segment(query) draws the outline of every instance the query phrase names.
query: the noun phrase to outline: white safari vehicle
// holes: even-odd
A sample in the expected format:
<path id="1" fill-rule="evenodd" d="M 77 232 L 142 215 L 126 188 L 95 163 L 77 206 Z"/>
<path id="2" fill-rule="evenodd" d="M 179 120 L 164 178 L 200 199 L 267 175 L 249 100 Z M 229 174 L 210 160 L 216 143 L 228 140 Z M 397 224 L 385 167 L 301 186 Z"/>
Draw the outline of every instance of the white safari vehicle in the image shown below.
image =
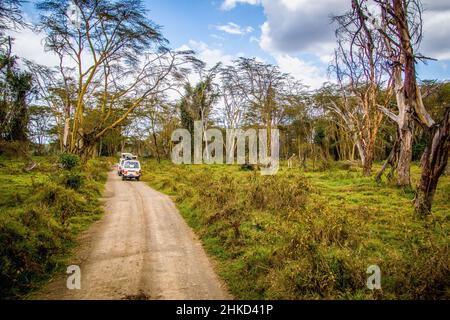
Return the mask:
<path id="1" fill-rule="evenodd" d="M 135 180 L 139 181 L 142 174 L 141 166 L 138 160 L 127 160 L 123 162 L 121 174 L 123 180 L 135 179 Z"/>
<path id="2" fill-rule="evenodd" d="M 121 157 L 117 166 L 117 172 L 120 177 L 122 175 L 123 167 L 124 162 L 128 160 L 137 160 L 137 156 L 134 155 L 130 153 L 121 153 Z"/>

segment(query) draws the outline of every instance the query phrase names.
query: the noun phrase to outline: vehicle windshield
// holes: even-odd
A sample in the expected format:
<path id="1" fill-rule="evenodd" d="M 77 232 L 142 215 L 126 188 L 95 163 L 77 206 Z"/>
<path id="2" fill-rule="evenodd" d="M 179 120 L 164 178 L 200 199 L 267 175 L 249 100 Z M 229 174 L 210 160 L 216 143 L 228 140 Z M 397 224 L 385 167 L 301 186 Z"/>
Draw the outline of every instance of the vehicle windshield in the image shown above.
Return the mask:
<path id="1" fill-rule="evenodd" d="M 139 169 L 140 167 L 140 166 L 139 162 L 135 161 L 127 161 L 126 163 L 125 161 L 124 167 L 128 169 Z"/>

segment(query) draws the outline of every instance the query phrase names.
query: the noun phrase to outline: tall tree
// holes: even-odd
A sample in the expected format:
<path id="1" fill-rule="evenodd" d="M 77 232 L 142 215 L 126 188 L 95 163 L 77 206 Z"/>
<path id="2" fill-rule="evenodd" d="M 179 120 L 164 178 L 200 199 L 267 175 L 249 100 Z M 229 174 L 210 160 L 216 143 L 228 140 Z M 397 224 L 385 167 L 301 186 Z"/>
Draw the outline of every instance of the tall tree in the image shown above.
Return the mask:
<path id="1" fill-rule="evenodd" d="M 244 89 L 239 84 L 236 78 L 237 70 L 234 65 L 224 66 L 220 71 L 221 77 L 221 96 L 223 100 L 223 124 L 225 128 L 236 129 L 241 127 L 244 115 L 248 107 L 245 95 L 245 92 L 241 91 Z"/>
<path id="2" fill-rule="evenodd" d="M 58 70 L 63 84 L 63 90 L 71 90 L 66 84 L 66 79 L 73 79 L 76 84 L 76 99 L 72 106 L 67 100 L 67 107 L 73 108 L 73 112 L 66 111 L 67 116 L 72 113 L 70 141 L 68 151 L 89 157 L 96 143 L 102 136 L 122 123 L 147 98 L 168 90 L 177 84 L 177 79 L 182 78 L 181 74 L 187 70 L 181 66 L 192 62 L 192 51 L 174 52 L 166 48 L 167 41 L 159 31 L 159 27 L 147 18 L 145 8 L 140 0 L 122 0 L 118 1 L 100 0 L 82 0 L 67 1 L 47 0 L 39 2 L 37 7 L 41 12 L 39 28 L 46 34 L 46 49 L 57 54 L 60 59 Z M 88 129 L 84 127 L 85 115 L 90 112 L 95 112 L 98 116 L 96 125 Z M 64 131 L 64 140 L 68 136 L 66 132 L 67 124 Z M 66 97 L 71 96 L 68 91 Z M 122 107 L 116 109 L 117 104 Z"/>
<path id="3" fill-rule="evenodd" d="M 185 92 L 179 104 L 181 120 L 182 125 L 192 134 L 194 130 L 194 121 L 201 121 L 203 133 L 203 138 L 205 142 L 207 141 L 206 132 L 213 112 L 213 108 L 219 98 L 219 91 L 218 86 L 214 81 L 217 75 L 220 65 L 217 65 L 206 71 L 204 67 L 198 68 L 200 81 L 194 86 L 188 81 L 185 85 Z M 208 148 L 208 143 L 205 144 L 206 150 L 206 155 L 209 155 Z"/>
<path id="4" fill-rule="evenodd" d="M 355 8 L 345 15 L 333 17 L 337 25 L 336 34 L 338 46 L 335 52 L 335 60 L 334 67 L 342 96 L 342 102 L 339 108 L 335 103 L 331 103 L 332 108 L 342 117 L 350 131 L 357 131 L 353 134 L 362 162 L 364 175 L 370 175 L 375 153 L 375 147 L 378 131 L 382 122 L 383 114 L 379 109 L 379 105 L 385 105 L 389 103 L 390 97 L 383 97 L 382 90 L 384 82 L 382 66 L 384 62 L 382 52 L 384 45 L 382 39 L 377 32 L 367 27 L 360 19 L 360 12 Z M 356 111 L 352 105 L 352 102 L 356 103 Z"/>
<path id="5" fill-rule="evenodd" d="M 403 82 L 401 87 L 397 88 L 397 100 L 404 104 L 406 112 L 411 113 L 413 118 L 423 129 L 427 138 L 427 143 L 421 159 L 421 177 L 416 191 L 415 206 L 416 213 L 420 216 L 430 214 L 434 195 L 440 177 L 444 172 L 448 162 L 450 146 L 450 106 L 447 106 L 441 120 L 437 121 L 433 119 L 425 106 L 416 75 L 416 63 L 427 58 L 416 52 L 416 48 L 422 37 L 422 3 L 418 0 L 405 1 L 401 0 L 376 0 L 381 12 L 380 16 L 370 12 L 366 1 L 353 0 L 353 4 L 361 13 L 359 17 L 360 21 L 365 24 L 371 23 L 372 27 L 380 33 L 391 52 L 387 51 L 390 55 L 393 75 L 401 70 L 403 74 Z"/>
<path id="6" fill-rule="evenodd" d="M 271 147 L 271 129 L 276 127 L 286 119 L 286 100 L 284 99 L 292 90 L 297 88 L 297 86 L 292 86 L 293 80 L 289 75 L 281 72 L 277 66 L 261 62 L 254 58 L 244 58 L 242 57 L 234 62 L 234 68 L 228 69 L 227 79 L 232 82 L 228 85 L 236 88 L 242 93 L 244 98 L 245 111 L 243 115 L 243 125 L 250 126 L 264 126 L 267 130 L 267 145 L 270 150 Z"/>

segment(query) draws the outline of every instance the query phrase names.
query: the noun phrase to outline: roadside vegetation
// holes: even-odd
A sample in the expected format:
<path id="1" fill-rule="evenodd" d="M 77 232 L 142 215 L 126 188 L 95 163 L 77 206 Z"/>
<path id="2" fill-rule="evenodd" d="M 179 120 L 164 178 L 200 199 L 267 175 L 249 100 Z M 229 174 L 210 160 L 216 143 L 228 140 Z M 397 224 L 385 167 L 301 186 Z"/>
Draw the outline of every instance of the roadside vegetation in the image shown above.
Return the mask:
<path id="1" fill-rule="evenodd" d="M 435 299 L 450 298 L 449 245 L 450 177 L 443 177 L 438 187 L 433 214 L 424 220 L 415 218 L 411 203 L 415 193 L 397 188 L 395 182 L 383 181 L 378 183 L 371 177 L 362 177 L 356 164 L 347 163 L 322 164 L 315 169 L 283 168 L 276 176 L 262 176 L 256 171 L 244 170 L 239 166 L 216 165 L 176 166 L 167 161 L 159 165 L 153 160 L 144 165 L 144 180 L 154 187 L 172 196 L 184 217 L 201 238 L 206 249 L 218 262 L 218 273 L 227 283 L 233 295 L 240 299 Z M 381 268 L 382 290 L 370 290 L 366 288 L 367 268 L 375 264 Z M 414 180 L 419 179 L 419 170 L 415 164 L 412 171 Z"/>
<path id="2" fill-rule="evenodd" d="M 93 159 L 80 165 L 78 157 L 70 155 L 25 158 L 9 157 L 2 155 L 0 161 L 0 299 L 23 297 L 27 293 L 39 287 L 41 283 L 50 278 L 54 272 L 63 270 L 67 266 L 65 262 L 76 243 L 76 235 L 102 216 L 102 209 L 99 200 L 104 185 L 109 164 L 106 160 Z M 35 167 L 30 170 L 30 161 Z"/>

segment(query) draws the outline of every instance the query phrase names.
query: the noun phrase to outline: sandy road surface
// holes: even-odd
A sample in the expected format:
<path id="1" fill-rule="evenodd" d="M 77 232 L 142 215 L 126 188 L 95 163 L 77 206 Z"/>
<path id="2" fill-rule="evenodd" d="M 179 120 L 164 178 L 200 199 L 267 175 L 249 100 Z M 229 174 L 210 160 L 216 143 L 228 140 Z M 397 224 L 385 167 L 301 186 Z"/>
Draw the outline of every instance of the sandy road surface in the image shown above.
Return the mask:
<path id="1" fill-rule="evenodd" d="M 226 289 L 214 272 L 213 268 L 199 241 L 180 215 L 170 198 L 154 190 L 142 182 L 130 181 L 122 181 L 114 172 L 110 172 L 105 192 L 106 214 L 100 221 L 96 223 L 82 236 L 80 249 L 70 263 L 81 266 L 81 290 L 68 290 L 66 286 L 67 274 L 59 275 L 45 288 L 32 297 L 42 299 L 133 299 L 137 298 L 160 299 L 231 299 Z"/>

